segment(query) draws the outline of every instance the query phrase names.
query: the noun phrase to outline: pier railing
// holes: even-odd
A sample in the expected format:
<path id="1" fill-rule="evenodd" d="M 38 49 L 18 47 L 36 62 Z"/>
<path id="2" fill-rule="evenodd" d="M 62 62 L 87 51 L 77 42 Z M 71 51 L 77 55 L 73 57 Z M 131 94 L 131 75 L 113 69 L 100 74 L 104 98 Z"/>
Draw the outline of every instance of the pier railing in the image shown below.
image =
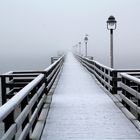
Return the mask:
<path id="1" fill-rule="evenodd" d="M 88 59 L 88 58 L 83 57 L 76 55 L 78 56 L 76 56 L 79 61 L 80 61 L 83 66 L 87 68 L 89 72 L 93 74 L 104 87 L 113 94 L 116 94 L 117 92 L 117 90 L 119 90 L 117 82 L 119 80 L 117 76 L 117 71 L 116 71 L 113 69 L 108 67 L 101 64 L 96 61 Z"/>
<path id="2" fill-rule="evenodd" d="M 122 79 L 121 85 L 122 89 L 122 93 L 120 93 L 120 97 L 122 98 L 122 102 L 125 107 L 140 121 L 140 78 L 139 80 L 140 76 L 140 73 L 133 73 L 129 74 L 125 73 L 121 73 Z"/>
<path id="3" fill-rule="evenodd" d="M 4 74 L 0 76 L 1 77 L 2 99 L 2 104 L 3 104 L 0 108 L 0 123 L 3 124 L 4 128 L 4 134 L 2 138 L 0 139 L 4 140 L 8 140 L 15 139 L 18 137 L 19 140 L 29 139 L 32 135 L 36 126 L 39 116 L 40 116 L 48 94 L 50 91 L 59 73 L 64 61 L 64 56 L 62 56 L 56 61 L 51 65 L 43 71 L 25 71 L 11 72 Z"/>
<path id="4" fill-rule="evenodd" d="M 135 116 L 135 118 L 139 120 L 140 122 L 140 70 L 138 69 L 123 69 L 119 70 L 113 69 L 109 67 L 103 65 L 94 60 L 91 60 L 87 58 L 77 55 L 75 55 L 76 57 L 79 61 L 89 72 L 93 74 L 102 85 L 105 88 L 111 93 L 113 94 L 117 94 L 120 96 L 120 100 L 124 106 L 125 107 L 126 107 L 129 112 Z"/>
<path id="5" fill-rule="evenodd" d="M 120 92 L 121 90 L 121 85 L 120 87 L 121 78 L 120 73 L 124 72 L 131 73 L 140 72 L 140 70 L 137 70 L 133 69 L 135 70 L 125 69 L 113 69 L 104 65 L 103 65 L 98 62 L 94 60 L 91 60 L 87 58 L 77 55 L 75 55 L 76 57 L 79 61 L 89 72 L 93 74 L 102 85 L 104 87 L 110 92 L 113 94 L 117 94 L 119 90 Z"/>

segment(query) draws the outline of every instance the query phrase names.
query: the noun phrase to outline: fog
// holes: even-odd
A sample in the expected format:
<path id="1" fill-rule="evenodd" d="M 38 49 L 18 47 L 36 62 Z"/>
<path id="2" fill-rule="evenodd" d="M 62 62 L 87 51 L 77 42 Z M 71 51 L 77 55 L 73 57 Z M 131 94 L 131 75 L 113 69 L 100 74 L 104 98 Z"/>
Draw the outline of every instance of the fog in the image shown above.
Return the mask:
<path id="1" fill-rule="evenodd" d="M 110 15 L 114 15 L 117 21 L 117 28 L 114 32 L 114 58 L 115 68 L 128 68 L 132 69 L 135 68 L 140 69 L 140 63 L 139 61 L 140 57 L 139 53 L 140 41 L 140 27 L 139 29 L 140 21 L 139 17 L 140 9 L 140 0 L 73 0 L 1 0 L 0 3 L 0 73 L 12 70 L 21 70 L 34 69 L 41 70 L 47 67 L 50 63 L 50 56 L 56 56 L 58 51 L 64 51 L 66 52 L 72 49 L 72 47 L 80 41 L 82 42 L 82 49 L 84 52 L 84 44 L 83 39 L 86 33 L 89 35 L 88 50 L 88 55 L 93 56 L 95 60 L 98 60 L 99 62 L 109 66 L 109 48 L 110 50 L 109 41 L 109 32 L 106 27 L 106 21 Z"/>

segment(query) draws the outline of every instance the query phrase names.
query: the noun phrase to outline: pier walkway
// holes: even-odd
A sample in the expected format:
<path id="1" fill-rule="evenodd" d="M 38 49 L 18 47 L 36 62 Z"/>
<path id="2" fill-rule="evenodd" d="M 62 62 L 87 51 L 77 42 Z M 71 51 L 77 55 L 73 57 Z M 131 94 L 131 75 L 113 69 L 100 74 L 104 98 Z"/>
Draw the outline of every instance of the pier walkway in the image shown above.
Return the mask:
<path id="1" fill-rule="evenodd" d="M 93 78 L 81 65 L 74 57 L 70 52 L 66 58 L 58 84 L 53 96 L 52 101 L 44 130 L 41 139 L 44 140 L 140 140 L 140 133 L 132 123 L 126 117 L 105 92 L 98 86 L 96 82 Z"/>

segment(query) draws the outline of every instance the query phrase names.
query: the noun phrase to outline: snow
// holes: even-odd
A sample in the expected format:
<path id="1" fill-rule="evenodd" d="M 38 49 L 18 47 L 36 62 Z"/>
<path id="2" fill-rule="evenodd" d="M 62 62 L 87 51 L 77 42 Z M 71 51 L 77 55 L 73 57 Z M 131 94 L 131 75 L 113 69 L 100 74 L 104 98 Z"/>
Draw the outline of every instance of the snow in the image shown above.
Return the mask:
<path id="1" fill-rule="evenodd" d="M 114 69 L 106 66 L 94 60 L 90 60 L 89 58 L 86 58 L 87 60 L 92 62 L 92 61 L 101 66 L 101 67 L 105 67 L 103 68 L 110 70 L 111 71 L 115 70 Z"/>
<path id="2" fill-rule="evenodd" d="M 140 79 L 136 77 L 130 75 L 126 73 L 121 73 L 120 75 L 125 78 L 136 83 L 140 85 Z"/>
<path id="3" fill-rule="evenodd" d="M 4 121 L 2 120 L 4 119 L 18 106 L 21 102 L 29 93 L 43 78 L 44 76 L 45 75 L 41 74 L 38 76 L 31 82 L 18 92 L 19 93 L 14 96 L 3 105 L 0 107 L 0 122 Z"/>
<path id="4" fill-rule="evenodd" d="M 140 132 L 136 128 L 124 115 L 105 92 L 99 87 L 91 76 L 81 65 L 73 56 L 70 52 L 66 58 L 61 76 L 54 94 L 53 97 L 50 109 L 42 137 L 42 140 L 121 140 L 136 140 L 140 139 Z"/>

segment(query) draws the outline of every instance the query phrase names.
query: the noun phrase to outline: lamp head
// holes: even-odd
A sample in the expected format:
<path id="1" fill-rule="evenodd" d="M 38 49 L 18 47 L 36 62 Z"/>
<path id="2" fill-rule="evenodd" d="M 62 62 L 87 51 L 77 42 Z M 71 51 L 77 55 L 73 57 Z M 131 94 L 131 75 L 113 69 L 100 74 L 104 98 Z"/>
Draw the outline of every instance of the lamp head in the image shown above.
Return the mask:
<path id="1" fill-rule="evenodd" d="M 88 41 L 88 35 L 86 35 L 84 39 L 84 42 L 87 43 Z"/>
<path id="2" fill-rule="evenodd" d="M 114 16 L 110 16 L 107 21 L 107 28 L 108 30 L 112 29 L 115 30 L 116 29 L 116 25 L 117 21 L 116 21 Z"/>

